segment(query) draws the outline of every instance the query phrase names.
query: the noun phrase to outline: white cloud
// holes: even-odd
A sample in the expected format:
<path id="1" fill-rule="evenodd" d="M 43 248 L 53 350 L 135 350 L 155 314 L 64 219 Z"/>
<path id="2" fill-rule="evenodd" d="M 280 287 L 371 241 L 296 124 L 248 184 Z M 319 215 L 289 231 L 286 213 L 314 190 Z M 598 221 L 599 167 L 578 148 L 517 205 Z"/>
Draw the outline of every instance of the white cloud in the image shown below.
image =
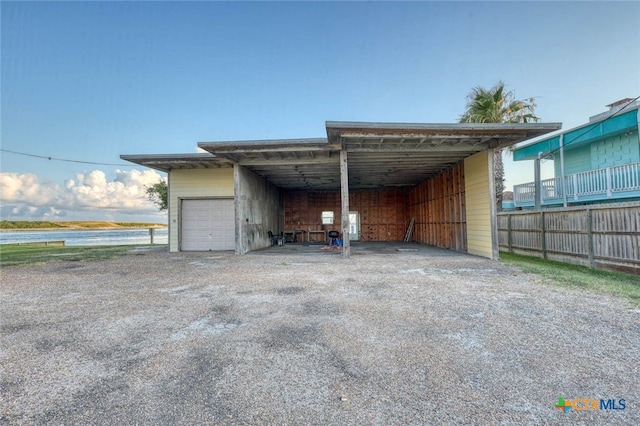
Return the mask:
<path id="1" fill-rule="evenodd" d="M 67 214 L 67 212 L 56 209 L 52 207 L 48 207 L 44 206 L 38 207 L 22 205 L 8 205 L 4 204 L 0 208 L 0 217 L 5 218 L 15 218 L 34 219 L 47 220 L 64 218 Z"/>
<path id="2" fill-rule="evenodd" d="M 0 173 L 0 199 L 3 205 L 1 213 L 3 218 L 12 217 L 47 218 L 59 217 L 74 211 L 105 211 L 128 214 L 149 214 L 157 212 L 157 207 L 146 198 L 146 187 L 162 179 L 161 175 L 152 170 L 139 171 L 134 169 L 130 171 L 116 170 L 115 177 L 108 179 L 104 171 L 96 170 L 83 174 L 77 174 L 60 185 L 49 181 L 41 181 L 36 174 L 28 173 L 21 174 L 8 172 Z"/>

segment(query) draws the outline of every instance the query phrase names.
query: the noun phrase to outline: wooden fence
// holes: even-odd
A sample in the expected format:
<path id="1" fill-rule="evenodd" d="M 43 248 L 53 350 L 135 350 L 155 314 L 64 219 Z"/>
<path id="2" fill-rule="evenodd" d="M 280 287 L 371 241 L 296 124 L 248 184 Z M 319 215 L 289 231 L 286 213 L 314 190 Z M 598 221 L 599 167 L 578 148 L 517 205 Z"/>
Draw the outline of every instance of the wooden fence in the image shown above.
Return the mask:
<path id="1" fill-rule="evenodd" d="M 538 256 L 547 259 L 583 265 L 596 268 L 620 270 L 640 275 L 640 202 L 633 203 L 607 204 L 529 211 L 503 212 L 498 214 L 499 249 L 510 252 Z"/>

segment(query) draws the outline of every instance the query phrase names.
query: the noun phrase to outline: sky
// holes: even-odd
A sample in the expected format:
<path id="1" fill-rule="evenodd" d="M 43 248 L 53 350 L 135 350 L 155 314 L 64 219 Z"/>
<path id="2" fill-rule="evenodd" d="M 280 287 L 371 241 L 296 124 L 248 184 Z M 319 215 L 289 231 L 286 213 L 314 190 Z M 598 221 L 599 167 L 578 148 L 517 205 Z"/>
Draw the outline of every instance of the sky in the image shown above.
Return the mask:
<path id="1" fill-rule="evenodd" d="M 0 68 L 0 155 L 0 218 L 6 220 L 98 220 L 166 222 L 167 216 L 146 199 L 144 189 L 167 175 L 119 160 L 120 154 L 192 153 L 200 141 L 326 137 L 325 120 L 425 123 L 456 123 L 465 108 L 467 94 L 475 86 L 488 88 L 502 80 L 518 99 L 536 98 L 536 114 L 544 122 L 561 122 L 565 130 L 587 123 L 590 116 L 606 111 L 606 104 L 640 95 L 640 2 L 523 2 L 399 2 L 151 2 L 1 2 L 0 7 L 1 33 Z M 506 187 L 533 180 L 533 164 L 505 159 Z M 543 177 L 552 177 L 551 161 L 544 165 Z M 46 157 L 40 158 L 6 151 Z"/>

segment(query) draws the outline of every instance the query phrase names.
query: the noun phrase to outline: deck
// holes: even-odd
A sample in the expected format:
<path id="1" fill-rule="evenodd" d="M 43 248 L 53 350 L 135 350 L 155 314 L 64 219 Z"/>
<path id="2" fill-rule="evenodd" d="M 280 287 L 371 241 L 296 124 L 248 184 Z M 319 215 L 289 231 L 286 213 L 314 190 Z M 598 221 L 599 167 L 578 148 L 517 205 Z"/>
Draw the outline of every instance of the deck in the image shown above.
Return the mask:
<path id="1" fill-rule="evenodd" d="M 640 198 L 640 163 L 632 163 L 624 165 L 589 171 L 565 176 L 563 186 L 563 177 L 541 180 L 542 192 L 541 202 L 543 206 L 562 205 L 566 199 L 567 203 L 577 203 L 629 199 Z M 514 186 L 514 207 L 535 207 L 535 181 Z"/>

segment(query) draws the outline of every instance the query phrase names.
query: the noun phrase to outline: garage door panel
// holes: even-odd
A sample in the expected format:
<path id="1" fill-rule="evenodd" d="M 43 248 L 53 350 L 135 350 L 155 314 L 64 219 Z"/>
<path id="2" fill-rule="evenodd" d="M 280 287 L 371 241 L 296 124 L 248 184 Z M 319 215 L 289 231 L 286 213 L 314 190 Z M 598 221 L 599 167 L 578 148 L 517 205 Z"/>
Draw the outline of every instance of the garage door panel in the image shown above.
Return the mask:
<path id="1" fill-rule="evenodd" d="M 188 251 L 234 250 L 235 246 L 235 207 L 233 199 L 199 199 L 197 200 L 183 200 L 181 211 L 181 250 Z"/>

